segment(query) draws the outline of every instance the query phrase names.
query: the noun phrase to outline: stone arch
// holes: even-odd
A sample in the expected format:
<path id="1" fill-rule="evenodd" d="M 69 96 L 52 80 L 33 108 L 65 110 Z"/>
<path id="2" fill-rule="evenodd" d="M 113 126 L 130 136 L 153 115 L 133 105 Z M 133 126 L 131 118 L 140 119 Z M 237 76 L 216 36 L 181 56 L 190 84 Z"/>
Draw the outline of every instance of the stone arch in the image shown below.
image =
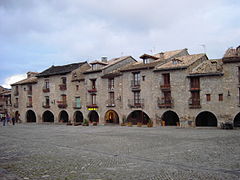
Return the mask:
<path id="1" fill-rule="evenodd" d="M 36 122 L 36 116 L 34 111 L 30 110 L 29 109 L 26 113 L 26 122 L 30 122 L 28 123 L 32 122 Z"/>
<path id="2" fill-rule="evenodd" d="M 127 122 L 131 122 L 134 126 L 135 125 L 139 122 L 140 122 L 144 125 L 145 125 L 149 122 L 150 118 L 149 117 L 146 113 L 140 110 L 136 110 L 134 111 L 133 111 L 129 114 L 127 118 Z"/>
<path id="3" fill-rule="evenodd" d="M 93 110 L 89 112 L 88 116 L 90 123 L 95 122 L 99 122 L 99 117 L 98 113 L 94 110 Z"/>
<path id="4" fill-rule="evenodd" d="M 66 123 L 69 121 L 69 117 L 68 113 L 64 110 L 62 110 L 59 114 L 59 122 Z"/>
<path id="5" fill-rule="evenodd" d="M 240 113 L 238 113 L 235 117 L 233 123 L 235 128 L 236 127 L 240 127 Z"/>
<path id="6" fill-rule="evenodd" d="M 47 110 L 47 111 L 44 112 L 42 116 L 43 123 L 44 122 L 54 122 L 54 116 L 52 112 Z"/>
<path id="7" fill-rule="evenodd" d="M 179 118 L 177 114 L 178 113 L 176 113 L 173 111 L 169 110 L 169 111 L 164 112 L 161 118 L 164 122 L 166 126 L 179 126 L 180 124 Z"/>
<path id="8" fill-rule="evenodd" d="M 108 123 L 115 124 L 119 124 L 119 117 L 116 111 L 112 110 L 108 110 L 105 115 L 105 122 Z"/>
<path id="9" fill-rule="evenodd" d="M 217 127 L 217 119 L 215 115 L 211 112 L 207 111 L 202 111 L 204 112 L 199 113 L 196 118 L 195 123 L 196 121 L 196 126 L 199 127 L 203 126 L 208 127 Z"/>
<path id="10" fill-rule="evenodd" d="M 80 111 L 76 111 L 74 114 L 74 118 L 73 116 L 74 122 L 81 122 L 82 123 L 84 118 L 83 115 L 84 114 Z"/>

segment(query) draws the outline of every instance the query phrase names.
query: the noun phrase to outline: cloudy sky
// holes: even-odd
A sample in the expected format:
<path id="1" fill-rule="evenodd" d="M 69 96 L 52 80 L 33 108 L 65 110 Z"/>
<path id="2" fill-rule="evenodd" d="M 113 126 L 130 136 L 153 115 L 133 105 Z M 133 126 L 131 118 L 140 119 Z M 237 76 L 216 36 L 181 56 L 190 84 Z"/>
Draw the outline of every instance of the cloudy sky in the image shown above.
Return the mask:
<path id="1" fill-rule="evenodd" d="M 136 59 L 145 52 L 150 54 L 170 50 L 188 48 L 190 53 L 201 53 L 206 52 L 209 58 L 221 58 L 227 48 L 240 45 L 240 0 L 232 0 L 163 0 L 0 0 L 0 84 L 9 88 L 9 84 L 25 77 L 25 72 L 32 71 L 40 72 L 52 65 L 60 65 L 83 61 L 91 61 L 106 56 L 109 58 L 118 57 L 124 55 L 131 55 Z"/>

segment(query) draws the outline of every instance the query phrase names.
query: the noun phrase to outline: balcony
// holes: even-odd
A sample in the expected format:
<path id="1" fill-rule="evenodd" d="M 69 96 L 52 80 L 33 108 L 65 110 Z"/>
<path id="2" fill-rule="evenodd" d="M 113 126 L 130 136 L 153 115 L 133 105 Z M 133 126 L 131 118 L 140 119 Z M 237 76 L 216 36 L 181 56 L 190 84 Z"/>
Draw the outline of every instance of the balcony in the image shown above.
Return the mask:
<path id="1" fill-rule="evenodd" d="M 27 90 L 27 95 L 32 95 L 32 90 Z"/>
<path id="2" fill-rule="evenodd" d="M 97 91 L 97 89 L 96 88 L 95 88 L 88 89 L 88 92 L 91 93 L 96 93 Z"/>
<path id="3" fill-rule="evenodd" d="M 82 107 L 82 105 L 78 102 L 74 101 L 73 104 L 73 108 L 76 109 L 81 109 Z"/>
<path id="4" fill-rule="evenodd" d="M 144 108 L 144 99 L 128 99 L 128 104 L 129 108 Z"/>
<path id="5" fill-rule="evenodd" d="M 18 90 L 17 92 L 16 90 L 14 93 L 14 96 L 18 96 L 19 94 Z"/>
<path id="6" fill-rule="evenodd" d="M 27 102 L 26 105 L 27 108 L 31 108 L 32 106 L 32 102 Z"/>
<path id="7" fill-rule="evenodd" d="M 160 89 L 163 91 L 170 91 L 171 89 L 171 85 L 169 84 L 162 84 L 161 86 L 160 84 Z"/>
<path id="8" fill-rule="evenodd" d="M 87 108 L 98 108 L 97 104 L 94 104 L 90 102 L 87 103 Z"/>
<path id="9" fill-rule="evenodd" d="M 67 102 L 63 101 L 57 101 L 59 109 L 60 108 L 67 108 Z"/>
<path id="10" fill-rule="evenodd" d="M 200 91 L 200 86 L 192 86 L 194 87 L 190 87 L 190 91 Z"/>
<path id="11" fill-rule="evenodd" d="M 201 108 L 201 104 L 200 99 L 197 99 L 189 98 L 188 105 L 189 103 L 189 108 L 192 109 L 194 109 Z"/>
<path id="12" fill-rule="evenodd" d="M 43 102 L 42 105 L 43 108 L 50 108 L 50 104 L 45 102 Z"/>
<path id="13" fill-rule="evenodd" d="M 46 93 L 50 92 L 50 88 L 48 87 L 43 87 L 43 89 L 42 89 L 44 93 Z"/>
<path id="14" fill-rule="evenodd" d="M 132 90 L 140 90 L 140 80 L 138 81 L 132 80 L 131 82 L 131 86 Z"/>
<path id="15" fill-rule="evenodd" d="M 60 84 L 59 87 L 60 90 L 63 91 L 67 90 L 67 88 L 66 84 Z"/>
<path id="16" fill-rule="evenodd" d="M 160 108 L 170 108 L 174 107 L 174 102 L 173 98 L 169 97 L 168 98 L 162 97 L 164 98 L 158 98 L 158 102 L 157 100 L 158 106 Z"/>
<path id="17" fill-rule="evenodd" d="M 115 107 L 115 103 L 114 99 L 110 99 L 106 101 L 106 106 L 109 107 Z"/>
<path id="18" fill-rule="evenodd" d="M 19 104 L 18 103 L 14 103 L 14 108 L 18 108 L 19 106 Z"/>

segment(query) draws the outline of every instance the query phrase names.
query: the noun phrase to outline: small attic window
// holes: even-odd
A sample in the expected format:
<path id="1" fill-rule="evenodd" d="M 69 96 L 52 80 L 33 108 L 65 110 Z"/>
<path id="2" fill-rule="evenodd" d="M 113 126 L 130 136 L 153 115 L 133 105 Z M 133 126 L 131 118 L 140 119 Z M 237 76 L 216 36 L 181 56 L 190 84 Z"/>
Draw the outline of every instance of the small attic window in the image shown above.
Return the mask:
<path id="1" fill-rule="evenodd" d="M 172 64 L 180 64 L 182 61 L 178 59 L 172 59 Z"/>
<path id="2" fill-rule="evenodd" d="M 143 59 L 143 62 L 144 64 L 148 64 L 150 61 L 148 57 L 147 59 Z"/>
<path id="3" fill-rule="evenodd" d="M 92 70 L 96 70 L 97 68 L 97 64 L 92 64 Z"/>

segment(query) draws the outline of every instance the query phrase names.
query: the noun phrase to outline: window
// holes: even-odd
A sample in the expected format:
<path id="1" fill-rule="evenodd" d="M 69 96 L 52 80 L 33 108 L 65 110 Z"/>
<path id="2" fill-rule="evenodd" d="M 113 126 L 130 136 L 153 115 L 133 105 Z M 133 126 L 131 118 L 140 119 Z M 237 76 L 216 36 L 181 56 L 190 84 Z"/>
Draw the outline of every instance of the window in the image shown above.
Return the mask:
<path id="1" fill-rule="evenodd" d="M 219 94 L 219 101 L 223 101 L 223 94 Z"/>
<path id="2" fill-rule="evenodd" d="M 92 87 L 92 89 L 96 89 L 96 79 L 91 79 Z"/>
<path id="3" fill-rule="evenodd" d="M 141 77 L 140 76 L 140 72 L 135 72 L 137 73 L 133 73 L 133 77 L 134 85 L 140 85 L 140 81 Z"/>
<path id="4" fill-rule="evenodd" d="M 134 94 L 134 104 L 140 104 L 140 91 L 135 91 Z"/>
<path id="5" fill-rule="evenodd" d="M 79 89 L 79 85 L 76 85 L 76 91 L 80 90 Z"/>
<path id="6" fill-rule="evenodd" d="M 168 73 L 164 74 L 162 74 L 163 80 L 165 85 L 170 85 L 170 74 Z"/>
<path id="7" fill-rule="evenodd" d="M 145 81 L 145 76 L 142 76 L 142 81 Z"/>
<path id="8" fill-rule="evenodd" d="M 200 103 L 200 94 L 197 90 L 197 92 L 193 91 L 192 93 L 191 91 L 192 104 L 195 105 L 199 105 Z"/>
<path id="9" fill-rule="evenodd" d="M 44 88 L 47 89 L 49 89 L 49 80 L 47 80 L 49 79 L 45 80 L 44 84 Z"/>
<path id="10" fill-rule="evenodd" d="M 61 95 L 63 105 L 64 104 L 68 103 L 67 102 L 67 97 L 64 93 L 63 95 Z"/>
<path id="11" fill-rule="evenodd" d="M 80 97 L 75 97 L 75 107 L 80 108 L 81 106 L 81 101 Z"/>
<path id="12" fill-rule="evenodd" d="M 207 101 L 211 101 L 211 95 L 210 94 L 206 94 L 206 99 Z"/>
<path id="13" fill-rule="evenodd" d="M 190 80 L 190 88 L 195 88 L 199 89 L 200 87 L 200 81 L 199 77 L 192 77 Z"/>
<path id="14" fill-rule="evenodd" d="M 114 104 L 114 92 L 110 92 L 109 94 L 109 98 L 111 103 Z"/>
<path id="15" fill-rule="evenodd" d="M 62 79 L 62 84 L 66 85 L 66 77 L 65 77 L 60 78 Z"/>
<path id="16" fill-rule="evenodd" d="M 114 78 L 112 78 L 108 80 L 108 85 L 110 86 L 108 86 L 110 90 L 113 90 L 114 88 Z"/>
<path id="17" fill-rule="evenodd" d="M 92 94 L 91 97 L 92 105 L 96 105 L 97 104 L 96 101 L 96 94 Z"/>
<path id="18" fill-rule="evenodd" d="M 143 59 L 143 63 L 146 64 L 150 63 L 150 59 L 148 57 L 147 59 Z"/>
<path id="19" fill-rule="evenodd" d="M 50 101 L 49 96 L 45 96 L 45 105 L 48 106 L 50 105 Z"/>

